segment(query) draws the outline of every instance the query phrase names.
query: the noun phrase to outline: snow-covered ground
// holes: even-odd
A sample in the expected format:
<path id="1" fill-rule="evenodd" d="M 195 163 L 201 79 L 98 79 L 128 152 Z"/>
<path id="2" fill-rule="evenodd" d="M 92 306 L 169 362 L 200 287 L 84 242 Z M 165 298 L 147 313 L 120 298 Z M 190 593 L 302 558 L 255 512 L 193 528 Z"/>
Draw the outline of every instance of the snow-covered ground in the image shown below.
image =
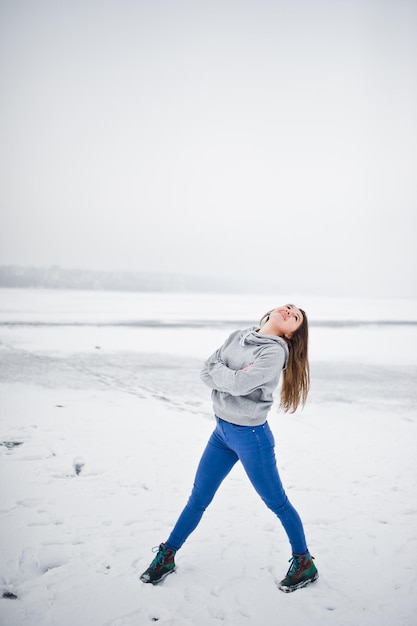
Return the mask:
<path id="1" fill-rule="evenodd" d="M 0 623 L 9 626 L 143 626 L 154 623 L 176 626 L 272 626 L 280 623 L 289 626 L 414 626 L 417 612 L 417 324 L 416 301 L 406 301 L 396 308 L 390 302 L 295 301 L 306 309 L 311 321 L 312 391 L 305 410 L 287 416 L 273 409 L 268 419 L 276 439 L 278 464 L 288 495 L 302 516 L 310 549 L 320 573 L 318 582 L 292 594 L 281 594 L 276 585 L 288 570 L 289 546 L 281 524 L 259 499 L 238 464 L 226 480 L 196 530 L 177 556 L 177 571 L 158 586 L 141 584 L 139 576 L 153 558 L 151 548 L 166 539 L 190 492 L 197 461 L 214 426 L 208 389 L 198 380 L 201 361 L 221 343 L 237 322 L 256 323 L 265 310 L 295 297 L 272 302 L 265 297 L 155 294 L 113 294 L 0 290 L 0 536 Z"/>

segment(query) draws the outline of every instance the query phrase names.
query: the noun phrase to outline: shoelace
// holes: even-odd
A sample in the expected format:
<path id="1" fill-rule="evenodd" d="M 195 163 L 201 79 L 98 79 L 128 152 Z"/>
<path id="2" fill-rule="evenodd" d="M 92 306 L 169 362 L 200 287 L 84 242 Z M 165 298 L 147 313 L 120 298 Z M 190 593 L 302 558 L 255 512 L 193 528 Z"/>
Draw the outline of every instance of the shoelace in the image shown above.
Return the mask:
<path id="1" fill-rule="evenodd" d="M 301 568 L 301 557 L 299 556 L 292 556 L 290 560 L 289 561 L 291 564 L 289 569 L 287 573 L 288 576 L 294 576 L 297 571 Z"/>
<path id="2" fill-rule="evenodd" d="M 165 555 L 164 551 L 159 548 L 159 546 L 156 546 L 152 548 L 152 552 L 157 552 L 156 556 L 155 557 L 151 564 L 150 568 L 154 568 L 158 565 L 162 564 L 164 561 Z"/>

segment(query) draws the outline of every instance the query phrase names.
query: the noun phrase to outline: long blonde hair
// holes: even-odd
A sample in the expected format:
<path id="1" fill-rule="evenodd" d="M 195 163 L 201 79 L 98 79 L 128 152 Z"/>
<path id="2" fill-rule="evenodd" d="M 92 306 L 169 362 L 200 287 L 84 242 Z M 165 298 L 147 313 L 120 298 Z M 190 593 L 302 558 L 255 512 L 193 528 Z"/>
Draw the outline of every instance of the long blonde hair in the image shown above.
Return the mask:
<path id="1" fill-rule="evenodd" d="M 310 387 L 310 372 L 308 356 L 308 320 L 305 312 L 300 308 L 303 318 L 302 325 L 293 333 L 291 339 L 284 337 L 289 349 L 289 354 L 286 369 L 283 370 L 283 376 L 280 397 L 280 407 L 286 412 L 294 413 L 300 405 L 304 406 L 307 398 Z M 259 326 L 261 327 L 268 321 L 271 310 L 262 317 Z"/>

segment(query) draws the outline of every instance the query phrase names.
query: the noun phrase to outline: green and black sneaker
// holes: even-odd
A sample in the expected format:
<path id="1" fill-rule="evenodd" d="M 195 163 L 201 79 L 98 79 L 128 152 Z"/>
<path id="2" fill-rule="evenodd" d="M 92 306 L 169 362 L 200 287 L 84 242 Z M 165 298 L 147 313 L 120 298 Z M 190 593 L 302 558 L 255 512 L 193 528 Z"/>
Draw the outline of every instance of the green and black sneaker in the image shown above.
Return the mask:
<path id="1" fill-rule="evenodd" d="M 303 587 L 312 582 L 318 579 L 319 575 L 316 567 L 313 562 L 313 558 L 308 551 L 306 554 L 300 555 L 294 554 L 290 560 L 291 564 L 286 576 L 279 584 L 279 589 L 286 593 L 291 592 Z"/>
<path id="2" fill-rule="evenodd" d="M 162 543 L 159 547 L 153 549 L 154 553 L 157 549 L 157 554 L 147 570 L 140 576 L 140 580 L 145 583 L 149 583 L 156 584 L 160 582 L 169 574 L 175 570 L 175 565 L 174 558 L 176 551 L 168 548 Z"/>

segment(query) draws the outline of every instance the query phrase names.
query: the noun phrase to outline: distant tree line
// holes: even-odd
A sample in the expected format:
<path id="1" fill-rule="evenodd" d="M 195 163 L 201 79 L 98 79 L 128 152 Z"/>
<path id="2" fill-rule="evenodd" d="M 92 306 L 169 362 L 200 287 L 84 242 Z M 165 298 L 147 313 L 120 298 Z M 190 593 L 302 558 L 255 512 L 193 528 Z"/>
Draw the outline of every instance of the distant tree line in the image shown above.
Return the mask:
<path id="1" fill-rule="evenodd" d="M 209 291 L 223 292 L 228 291 L 239 291 L 239 286 L 236 282 L 192 276 L 160 274 L 155 273 L 103 271 L 72 269 L 65 269 L 58 266 L 40 267 L 25 267 L 10 265 L 0 267 L 0 287 L 17 288 L 37 288 L 87 290 L 143 291 L 179 292 L 184 291 L 202 292 Z"/>

